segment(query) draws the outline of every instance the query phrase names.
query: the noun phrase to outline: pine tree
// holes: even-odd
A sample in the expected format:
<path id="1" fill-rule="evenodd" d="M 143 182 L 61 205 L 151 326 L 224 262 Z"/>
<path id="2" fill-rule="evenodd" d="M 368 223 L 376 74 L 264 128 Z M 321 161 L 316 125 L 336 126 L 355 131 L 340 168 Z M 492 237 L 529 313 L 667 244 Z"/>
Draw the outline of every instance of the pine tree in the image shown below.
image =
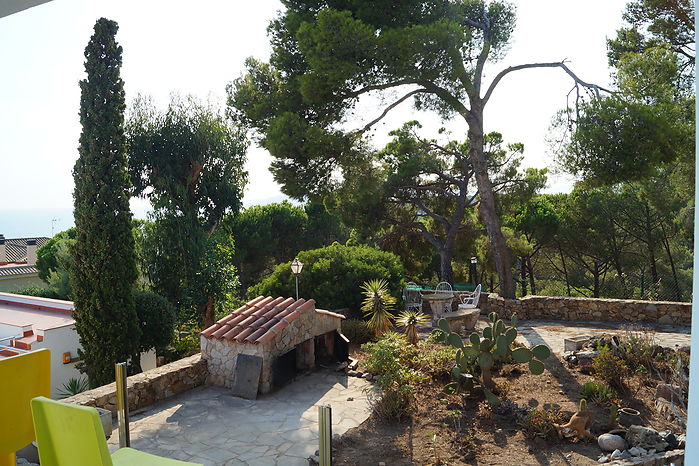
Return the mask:
<path id="1" fill-rule="evenodd" d="M 82 126 L 79 149 L 79 157 L 74 168 L 74 213 L 77 235 L 72 254 L 71 280 L 75 309 L 74 315 L 82 349 L 83 370 L 87 373 L 91 386 L 99 386 L 114 381 L 114 363 L 124 361 L 138 354 L 140 331 L 132 293 L 137 274 L 128 192 L 130 187 L 128 175 L 124 130 L 124 111 L 125 107 L 124 84 L 120 76 L 122 49 L 114 39 L 118 28 L 117 22 L 101 18 L 95 23 L 94 32 L 85 50 L 87 79 L 80 81 L 81 95 L 80 118 Z"/>

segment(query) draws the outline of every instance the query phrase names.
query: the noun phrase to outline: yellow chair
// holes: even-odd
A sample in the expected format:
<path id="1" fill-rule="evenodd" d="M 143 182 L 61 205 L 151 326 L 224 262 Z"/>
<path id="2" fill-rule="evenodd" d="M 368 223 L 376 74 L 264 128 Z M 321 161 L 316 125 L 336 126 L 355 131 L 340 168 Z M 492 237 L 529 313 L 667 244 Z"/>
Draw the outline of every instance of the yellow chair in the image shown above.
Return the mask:
<path id="1" fill-rule="evenodd" d="M 129 448 L 122 448 L 110 455 L 98 412 L 93 408 L 67 404 L 41 397 L 31 400 L 31 407 L 36 433 L 41 466 L 162 466 L 193 465 L 197 464 L 163 458 Z"/>
<path id="2" fill-rule="evenodd" d="M 16 451 L 26 446 L 35 440 L 35 436 L 30 405 L 32 398 L 39 396 L 50 396 L 50 352 L 47 348 L 15 356 L 0 359 L 0 466 L 16 466 Z"/>

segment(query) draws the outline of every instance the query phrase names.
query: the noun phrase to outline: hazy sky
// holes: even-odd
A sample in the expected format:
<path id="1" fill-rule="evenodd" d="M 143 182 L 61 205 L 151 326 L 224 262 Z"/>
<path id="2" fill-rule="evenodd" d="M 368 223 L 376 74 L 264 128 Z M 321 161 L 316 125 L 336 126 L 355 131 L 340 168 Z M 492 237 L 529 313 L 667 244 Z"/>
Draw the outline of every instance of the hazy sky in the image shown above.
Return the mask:
<path id="1" fill-rule="evenodd" d="M 84 75 L 84 49 L 96 19 L 102 16 L 118 21 L 120 27 L 117 39 L 124 49 L 122 73 L 128 101 L 138 93 L 151 94 L 157 104 L 165 106 L 172 91 L 225 103 L 225 85 L 241 74 L 245 57 L 268 58 L 269 50 L 266 27 L 281 5 L 275 0 L 235 1 L 117 0 L 56 0 L 0 20 L 0 232 L 9 237 L 51 234 L 51 218 L 60 218 L 55 224 L 56 232 L 71 225 L 73 179 L 70 173 L 76 159 L 79 134 L 79 81 Z M 490 77 L 506 66 L 529 62 L 570 60 L 569 66 L 584 80 L 606 85 L 609 81 L 604 42 L 621 24 L 621 14 L 626 0 L 517 0 L 518 20 L 508 57 L 488 69 Z M 485 129 L 501 131 L 508 142 L 521 142 L 525 144 L 526 166 L 550 166 L 551 154 L 545 141 L 552 117 L 564 104 L 573 81 L 559 69 L 527 70 L 511 74 L 502 81 L 486 108 Z M 267 168 L 272 157 L 254 146 L 248 153 L 249 184 L 244 199 L 246 205 L 276 201 L 282 196 Z M 413 113 L 407 102 L 380 128 L 389 130 L 414 117 L 426 123 L 428 129 L 443 125 L 435 117 Z M 571 180 L 551 176 L 549 191 L 567 191 Z M 381 112 L 370 102 L 364 102 L 359 113 L 372 118 Z M 465 133 L 465 124 L 457 120 L 447 124 L 454 134 Z M 148 206 L 142 201 L 133 202 L 134 213 L 142 218 Z"/>

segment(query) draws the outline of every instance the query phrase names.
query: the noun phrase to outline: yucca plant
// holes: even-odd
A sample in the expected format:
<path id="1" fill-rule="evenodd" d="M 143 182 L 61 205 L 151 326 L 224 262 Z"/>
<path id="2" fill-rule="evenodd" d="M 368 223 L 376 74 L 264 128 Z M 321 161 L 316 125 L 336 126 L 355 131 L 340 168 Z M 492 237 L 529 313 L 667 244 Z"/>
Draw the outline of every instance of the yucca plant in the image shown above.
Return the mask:
<path id="1" fill-rule="evenodd" d="M 77 394 L 87 390 L 89 387 L 88 379 L 80 377 L 81 378 L 70 378 L 62 387 L 58 394 L 60 398 L 66 398 Z"/>
<path id="2" fill-rule="evenodd" d="M 408 340 L 412 345 L 416 345 L 418 341 L 418 333 L 417 326 L 426 324 L 429 320 L 428 316 L 422 312 L 416 309 L 403 311 L 398 317 L 397 325 L 405 327 L 405 334 Z"/>
<path id="3" fill-rule="evenodd" d="M 389 330 L 393 325 L 392 320 L 395 316 L 392 312 L 397 301 L 395 297 L 390 294 L 387 281 L 383 279 L 376 279 L 365 282 L 361 287 L 363 290 L 364 299 L 361 306 L 364 316 L 368 318 L 367 324 L 374 332 L 377 337 Z"/>

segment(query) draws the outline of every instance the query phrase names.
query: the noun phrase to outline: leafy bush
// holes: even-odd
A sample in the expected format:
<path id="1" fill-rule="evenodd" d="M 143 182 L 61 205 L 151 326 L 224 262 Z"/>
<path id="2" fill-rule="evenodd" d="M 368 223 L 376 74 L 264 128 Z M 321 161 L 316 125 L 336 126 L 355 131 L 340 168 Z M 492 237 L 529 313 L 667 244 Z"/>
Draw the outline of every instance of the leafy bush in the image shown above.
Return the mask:
<path id="1" fill-rule="evenodd" d="M 601 353 L 593 359 L 592 365 L 595 377 L 605 382 L 610 386 L 617 390 L 624 391 L 626 388 L 626 382 L 625 380 L 628 375 L 628 368 L 622 359 L 616 356 L 610 352 L 606 351 Z"/>
<path id="2" fill-rule="evenodd" d="M 409 345 L 405 336 L 394 332 L 387 332 L 375 343 L 368 343 L 362 346 L 367 355 L 364 365 L 369 372 L 378 376 L 375 381 L 382 391 L 381 397 L 372 400 L 372 404 L 378 416 L 388 419 L 399 419 L 411 411 L 415 397 L 413 387 L 427 377 L 423 373 L 409 365 L 409 357 L 405 350 L 413 347 Z"/>
<path id="3" fill-rule="evenodd" d="M 626 363 L 630 369 L 636 371 L 640 369 L 640 371 L 647 370 L 652 367 L 656 348 L 654 332 L 644 328 L 631 328 L 626 328 L 619 342 L 617 353 Z"/>
<path id="4" fill-rule="evenodd" d="M 352 315 L 358 317 L 362 299 L 360 284 L 370 279 L 386 279 L 391 296 L 400 296 L 403 286 L 404 270 L 399 258 L 394 254 L 363 246 L 352 247 L 335 243 L 327 247 L 300 252 L 297 257 L 305 265 L 299 277 L 299 292 L 301 296 L 315 299 L 318 307 L 332 309 L 349 308 Z M 248 290 L 248 295 L 252 297 L 260 295 L 281 296 L 295 296 L 295 282 L 290 267 L 290 262 L 277 265 L 272 274 Z"/>
<path id="5" fill-rule="evenodd" d="M 342 333 L 353 343 L 362 344 L 369 342 L 373 339 L 374 335 L 373 333 L 365 321 L 357 319 L 346 319 L 342 321 L 341 326 Z"/>
<path id="6" fill-rule="evenodd" d="M 600 405 L 604 405 L 610 402 L 614 398 L 615 394 L 613 389 L 605 384 L 593 381 L 587 381 L 582 387 L 580 392 L 583 397 L 592 401 Z"/>
<path id="7" fill-rule="evenodd" d="M 141 351 L 147 351 L 153 348 L 160 350 L 169 344 L 173 339 L 177 315 L 176 308 L 165 298 L 153 292 L 147 291 L 133 291 L 136 310 L 141 327 Z"/>
<path id="8" fill-rule="evenodd" d="M 35 285 L 30 285 L 25 287 L 9 291 L 11 293 L 22 295 L 40 297 L 55 299 L 61 299 L 57 292 L 53 290 Z"/>

